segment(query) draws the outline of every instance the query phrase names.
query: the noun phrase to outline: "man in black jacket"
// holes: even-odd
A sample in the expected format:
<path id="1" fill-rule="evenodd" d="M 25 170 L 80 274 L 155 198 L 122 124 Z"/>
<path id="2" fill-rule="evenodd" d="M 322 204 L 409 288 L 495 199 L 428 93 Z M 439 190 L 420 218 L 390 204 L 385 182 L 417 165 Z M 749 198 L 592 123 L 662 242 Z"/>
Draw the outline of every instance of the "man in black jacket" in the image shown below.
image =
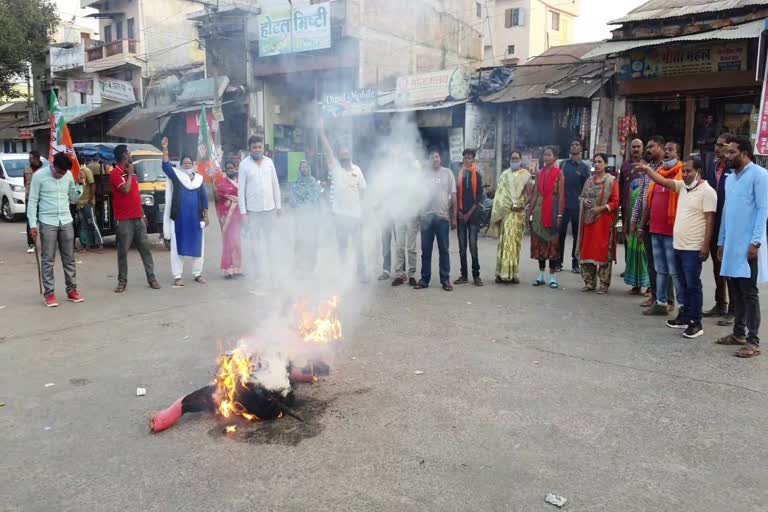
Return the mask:
<path id="1" fill-rule="evenodd" d="M 715 298 L 716 303 L 714 307 L 703 314 L 704 317 L 723 317 L 718 321 L 718 325 L 727 326 L 733 324 L 735 307 L 733 303 L 733 282 L 720 276 L 721 262 L 717 256 L 717 236 L 713 236 L 710 249 L 713 263 L 713 271 L 716 285 Z M 714 235 L 719 234 L 725 201 L 725 186 L 726 178 L 734 171 L 728 168 L 723 153 L 731 134 L 721 134 L 717 140 L 715 147 L 715 157 L 713 169 L 707 176 L 707 180 L 712 188 L 717 192 L 718 199 L 713 230 Z"/>

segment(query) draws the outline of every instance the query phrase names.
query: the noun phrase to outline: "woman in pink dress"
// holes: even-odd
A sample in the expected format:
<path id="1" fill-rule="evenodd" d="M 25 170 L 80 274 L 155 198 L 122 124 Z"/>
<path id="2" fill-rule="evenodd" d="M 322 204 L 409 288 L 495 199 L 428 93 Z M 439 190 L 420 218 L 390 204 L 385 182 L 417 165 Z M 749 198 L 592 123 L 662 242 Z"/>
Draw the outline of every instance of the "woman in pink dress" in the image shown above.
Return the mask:
<path id="1" fill-rule="evenodd" d="M 215 198 L 217 215 L 219 219 L 222 231 L 222 240 L 223 246 L 222 250 L 221 269 L 226 279 L 231 279 L 235 276 L 240 275 L 242 271 L 241 232 L 241 219 L 238 201 L 238 172 L 233 162 L 227 161 L 225 165 L 225 172 L 216 179 L 215 188 Z"/>

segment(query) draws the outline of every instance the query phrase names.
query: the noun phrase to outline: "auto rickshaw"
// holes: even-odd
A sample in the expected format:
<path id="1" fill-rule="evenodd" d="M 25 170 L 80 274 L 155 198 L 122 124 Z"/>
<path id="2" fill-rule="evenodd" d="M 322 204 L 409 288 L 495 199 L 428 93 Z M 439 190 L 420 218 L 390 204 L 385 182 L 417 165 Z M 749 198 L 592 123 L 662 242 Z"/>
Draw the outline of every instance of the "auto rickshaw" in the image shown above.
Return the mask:
<path id="1" fill-rule="evenodd" d="M 162 169 L 162 151 L 150 144 L 127 143 L 128 149 L 131 153 L 136 176 L 138 181 L 144 213 L 147 219 L 147 233 L 159 233 L 162 239 L 162 228 L 165 205 L 166 176 Z M 73 145 L 81 166 L 95 163 L 99 166 L 94 175 L 96 185 L 95 218 L 102 236 L 110 236 L 116 234 L 116 224 L 113 213 L 112 190 L 109 173 L 115 164 L 114 149 L 121 143 L 106 143 L 93 142 L 89 143 L 77 143 Z"/>

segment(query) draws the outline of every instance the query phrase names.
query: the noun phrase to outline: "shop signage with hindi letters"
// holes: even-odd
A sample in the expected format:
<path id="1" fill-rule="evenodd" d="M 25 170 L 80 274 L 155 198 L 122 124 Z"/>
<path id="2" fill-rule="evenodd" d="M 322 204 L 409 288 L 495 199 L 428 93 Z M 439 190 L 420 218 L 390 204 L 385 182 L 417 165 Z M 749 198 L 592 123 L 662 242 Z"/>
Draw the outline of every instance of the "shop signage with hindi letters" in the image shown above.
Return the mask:
<path id="1" fill-rule="evenodd" d="M 339 117 L 372 113 L 376 110 L 378 94 L 377 90 L 373 89 L 359 89 L 361 90 L 350 91 L 338 94 L 327 94 L 323 96 L 321 103 L 321 108 L 323 116 L 328 117 Z"/>
<path id="2" fill-rule="evenodd" d="M 464 68 L 459 67 L 451 69 L 415 75 L 401 77 L 397 80 L 395 104 L 399 106 L 407 106 L 431 104 L 451 100 L 463 100 L 468 97 L 469 87 L 468 73 Z"/>
<path id="3" fill-rule="evenodd" d="M 742 71 L 747 69 L 747 43 L 742 41 L 723 43 L 713 43 L 690 45 L 664 46 L 655 48 L 635 51 L 630 54 L 629 59 L 622 67 L 622 78 L 626 80 L 631 79 L 651 79 L 720 72 Z"/>
<path id="4" fill-rule="evenodd" d="M 757 129 L 755 145 L 755 152 L 759 155 L 768 155 L 768 113 L 766 107 L 768 107 L 768 64 L 766 67 L 763 83 Z"/>
<path id="5" fill-rule="evenodd" d="M 450 162 L 461 162 L 463 158 L 462 154 L 464 150 L 464 128 L 452 128 L 449 132 L 449 146 Z"/>
<path id="6" fill-rule="evenodd" d="M 257 22 L 259 46 L 259 56 L 264 57 L 331 48 L 331 2 L 312 4 L 293 8 L 289 7 L 270 10 L 259 16 Z"/>
<path id="7" fill-rule="evenodd" d="M 99 79 L 99 86 L 102 98 L 124 103 L 131 103 L 136 101 L 132 84 L 126 81 L 111 79 Z"/>

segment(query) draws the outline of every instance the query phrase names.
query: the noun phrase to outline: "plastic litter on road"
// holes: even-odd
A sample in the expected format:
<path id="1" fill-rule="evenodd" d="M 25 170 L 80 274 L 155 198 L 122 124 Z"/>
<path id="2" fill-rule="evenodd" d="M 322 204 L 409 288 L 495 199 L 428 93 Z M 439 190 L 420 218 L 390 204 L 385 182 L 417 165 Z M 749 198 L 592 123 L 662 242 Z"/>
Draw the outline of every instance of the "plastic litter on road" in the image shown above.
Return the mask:
<path id="1" fill-rule="evenodd" d="M 548 503 L 561 508 L 567 503 L 567 499 L 561 496 L 555 495 L 551 493 L 546 495 L 545 500 Z"/>

